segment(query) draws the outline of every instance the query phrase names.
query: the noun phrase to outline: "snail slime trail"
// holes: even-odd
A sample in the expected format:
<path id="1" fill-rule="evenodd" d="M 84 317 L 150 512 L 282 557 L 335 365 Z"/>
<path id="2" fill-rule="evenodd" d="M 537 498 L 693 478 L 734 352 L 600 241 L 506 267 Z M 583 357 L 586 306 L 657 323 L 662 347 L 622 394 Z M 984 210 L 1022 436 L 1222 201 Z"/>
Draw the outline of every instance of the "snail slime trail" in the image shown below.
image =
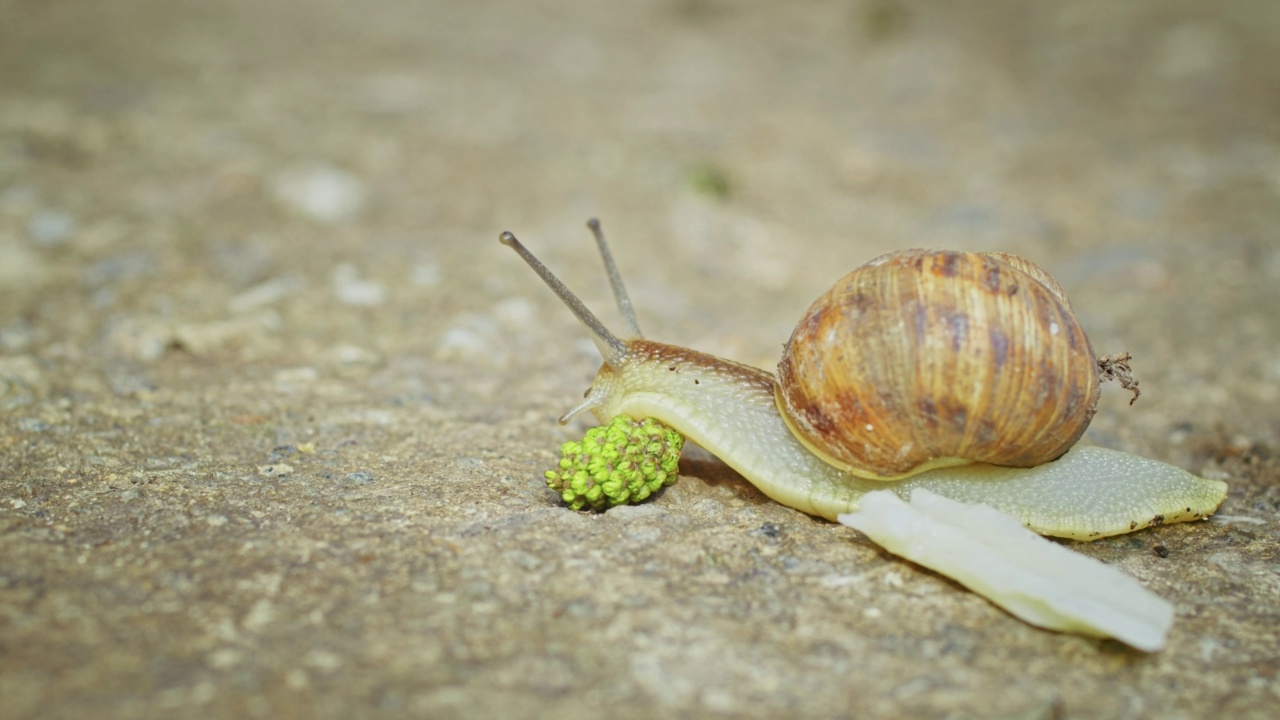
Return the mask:
<path id="1" fill-rule="evenodd" d="M 857 511 L 866 493 L 889 490 L 905 500 L 920 490 L 956 502 L 993 508 L 1040 534 L 1086 540 L 1210 516 L 1225 498 L 1226 483 L 1200 478 L 1165 463 L 1077 443 L 1093 415 L 1099 393 L 1100 367 L 1060 285 L 1043 268 L 1012 254 L 913 249 L 882 255 L 846 274 L 808 308 L 787 343 L 776 374 L 689 349 L 644 339 L 597 222 L 590 222 L 631 337 L 618 338 L 508 231 L 499 237 L 528 263 L 585 326 L 605 360 L 582 402 L 563 416 L 562 422 L 587 409 L 604 425 L 617 416 L 654 420 L 705 447 L 773 500 L 828 520 Z"/>

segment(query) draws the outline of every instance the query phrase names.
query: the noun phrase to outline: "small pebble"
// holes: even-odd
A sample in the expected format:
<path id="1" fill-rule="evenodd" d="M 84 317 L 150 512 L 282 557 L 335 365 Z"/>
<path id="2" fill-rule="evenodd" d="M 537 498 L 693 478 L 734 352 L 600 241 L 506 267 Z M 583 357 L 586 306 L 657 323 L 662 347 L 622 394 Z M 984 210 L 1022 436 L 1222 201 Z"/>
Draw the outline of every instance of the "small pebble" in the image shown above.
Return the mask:
<path id="1" fill-rule="evenodd" d="M 35 333 L 33 329 L 24 323 L 19 323 L 0 329 L 0 349 L 12 353 L 22 352 L 32 344 L 35 338 Z"/>
<path id="2" fill-rule="evenodd" d="M 460 360 L 485 360 L 499 366 L 507 361 L 502 332 L 492 317 L 476 314 L 465 314 L 458 317 L 453 325 L 442 334 L 437 344 L 436 358 L 443 361 Z"/>
<path id="3" fill-rule="evenodd" d="M 781 528 L 777 523 L 767 522 L 762 524 L 759 528 L 752 530 L 749 534 L 753 536 L 771 538 L 777 538 L 781 533 Z"/>
<path id="4" fill-rule="evenodd" d="M 113 393 L 122 397 L 130 397 L 156 390 L 154 383 L 144 376 L 132 371 L 123 365 L 115 365 L 107 368 L 104 373 L 108 386 Z"/>
<path id="5" fill-rule="evenodd" d="M 288 275 L 269 280 L 254 286 L 240 293 L 231 299 L 229 303 L 229 309 L 235 313 L 240 313 L 273 303 L 280 299 L 296 292 L 302 288 L 304 283 L 301 277 L 296 275 Z"/>
<path id="6" fill-rule="evenodd" d="M 233 667 L 240 663 L 242 659 L 242 655 L 240 651 L 229 648 L 223 648 L 212 652 L 207 657 L 207 661 L 211 668 L 218 670 L 225 670 Z"/>
<path id="7" fill-rule="evenodd" d="M 292 474 L 294 469 L 291 465 L 284 463 L 275 463 L 257 467 L 259 475 L 269 478 L 283 477 Z"/>
<path id="8" fill-rule="evenodd" d="M 376 353 L 361 346 L 348 343 L 343 343 L 327 349 L 322 353 L 322 358 L 326 361 L 343 365 L 373 365 L 380 362 L 380 356 Z"/>
<path id="9" fill-rule="evenodd" d="M 20 430 L 27 432 L 43 432 L 53 427 L 49 424 L 36 418 L 20 418 L 17 423 Z"/>
<path id="10" fill-rule="evenodd" d="M 28 220 L 26 229 L 29 237 L 38 247 L 53 247 L 64 244 L 74 236 L 77 230 L 77 223 L 73 215 L 64 211 L 50 210 L 36 213 Z"/>
<path id="11" fill-rule="evenodd" d="M 285 368 L 276 371 L 273 375 L 273 381 L 278 384 L 289 385 L 306 385 L 315 382 L 319 377 L 319 373 L 316 368 L 308 366 Z"/>
<path id="12" fill-rule="evenodd" d="M 184 323 L 173 329 L 171 342 L 195 356 L 205 356 L 221 351 L 233 346 L 246 345 L 281 328 L 283 321 L 279 313 L 271 308 L 251 314 L 242 315 L 223 320 L 200 323 Z"/>
<path id="13" fill-rule="evenodd" d="M 330 165 L 317 164 L 291 168 L 282 172 L 275 178 L 272 188 L 276 199 L 288 207 L 320 222 L 331 223 L 347 219 L 359 213 L 366 203 L 367 191 L 363 183 L 353 175 Z"/>
<path id="14" fill-rule="evenodd" d="M 173 329 L 158 319 L 148 317 L 118 316 L 108 320 L 102 334 L 102 344 L 105 351 L 109 356 L 148 363 L 159 359 L 174 340 Z"/>
<path id="15" fill-rule="evenodd" d="M 342 664 L 342 657 L 332 652 L 321 650 L 314 650 L 305 655 L 304 662 L 307 665 L 323 672 L 331 672 L 340 668 Z"/>
<path id="16" fill-rule="evenodd" d="M 416 287 L 433 287 L 440 284 L 443 279 L 443 273 L 438 263 L 432 262 L 423 262 L 413 266 L 410 283 Z"/>
<path id="17" fill-rule="evenodd" d="M 345 481 L 359 485 L 363 485 L 372 483 L 374 479 L 372 475 L 366 471 L 357 471 L 347 474 L 344 478 Z"/>
<path id="18" fill-rule="evenodd" d="M 536 309 L 533 303 L 524 297 L 511 297 L 500 301 L 493 306 L 493 314 L 500 322 L 509 327 L 516 328 L 527 327 L 536 321 Z"/>
<path id="19" fill-rule="evenodd" d="M 355 306 L 375 306 L 383 304 L 387 298 L 387 291 L 382 285 L 374 281 L 362 279 L 354 265 L 343 263 L 335 268 L 332 275 L 332 284 L 339 301 L 345 304 Z"/>

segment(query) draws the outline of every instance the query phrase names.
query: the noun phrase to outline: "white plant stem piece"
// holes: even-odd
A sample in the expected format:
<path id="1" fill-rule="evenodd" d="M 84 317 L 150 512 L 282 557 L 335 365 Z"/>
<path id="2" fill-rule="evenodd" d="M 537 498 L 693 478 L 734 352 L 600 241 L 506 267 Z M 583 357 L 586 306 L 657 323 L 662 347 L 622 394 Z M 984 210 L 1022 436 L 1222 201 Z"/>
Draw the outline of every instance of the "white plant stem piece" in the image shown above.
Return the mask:
<path id="1" fill-rule="evenodd" d="M 1016 519 L 987 506 L 961 503 L 922 489 L 915 489 L 908 504 L 892 491 L 874 491 L 862 496 L 858 512 L 838 516 L 839 522 L 858 530 L 889 551 L 953 579 L 1030 624 L 1057 631 L 1100 637 L 1111 637 L 1142 651 L 1153 652 L 1163 649 L 1174 617 L 1174 607 L 1124 572 L 1031 532 Z"/>

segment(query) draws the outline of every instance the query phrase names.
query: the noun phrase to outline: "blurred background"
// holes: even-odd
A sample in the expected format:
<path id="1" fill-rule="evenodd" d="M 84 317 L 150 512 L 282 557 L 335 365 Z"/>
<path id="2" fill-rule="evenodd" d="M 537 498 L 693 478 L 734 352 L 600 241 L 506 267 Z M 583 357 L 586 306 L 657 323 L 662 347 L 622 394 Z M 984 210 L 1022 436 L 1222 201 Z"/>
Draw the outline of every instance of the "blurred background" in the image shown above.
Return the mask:
<path id="1" fill-rule="evenodd" d="M 1230 333 L 1218 320 L 1235 314 L 1229 351 L 1275 358 L 1274 328 L 1252 292 L 1275 287 L 1280 268 L 1275 226 L 1280 178 L 1280 90 L 1274 65 L 1279 14 L 1269 2 L 1163 3 L 1068 2 L 1049 7 L 996 1 L 919 4 L 905 1 L 811 2 L 785 10 L 770 3 L 677 0 L 598 5 L 572 2 L 465 3 L 405 2 L 35 3 L 3 2 L 0 246 L 8 347 L 72 331 L 80 349 L 99 343 L 107 358 L 154 360 L 171 337 L 147 337 L 147 326 L 238 320 L 241 336 L 179 342 L 189 351 L 207 340 L 235 354 L 307 357 L 340 337 L 367 350 L 496 361 L 520 344 L 498 318 L 550 306 L 494 237 L 502 228 L 516 231 L 598 307 L 608 310 L 581 221 L 602 216 L 652 335 L 670 337 L 676 324 L 718 349 L 767 366 L 800 310 L 838 275 L 884 250 L 919 245 L 1018 251 L 1049 267 L 1068 287 L 1100 349 L 1132 345 L 1139 320 L 1172 308 L 1180 323 L 1153 331 L 1146 357 L 1179 355 L 1201 374 L 1223 360 L 1209 350 L 1161 342 L 1178 327 Z M 1254 366 L 1250 386 L 1277 400 L 1280 368 Z M 254 330 L 245 305 L 273 309 L 283 324 Z M 545 319 L 565 338 L 572 322 L 558 310 Z M 327 285 L 336 292 L 297 295 Z"/>
<path id="2" fill-rule="evenodd" d="M 0 0 L 0 494 L 0 611 L 0 715 L 26 717 L 107 703 L 119 716 L 205 705 L 229 714 L 315 709 L 291 694 L 307 688 L 339 710 L 504 711 L 529 690 L 520 664 L 549 662 L 545 615 L 520 616 L 522 584 L 481 591 L 526 624 L 487 636 L 485 653 L 441 628 L 482 634 L 489 616 L 435 609 L 415 631 L 393 621 L 426 610 L 409 602 L 370 627 L 348 606 L 367 584 L 350 547 L 309 585 L 347 625 L 306 625 L 309 600 L 235 585 L 240 576 L 292 578 L 272 545 L 354 532 L 332 515 L 360 506 L 361 533 L 446 536 L 552 502 L 537 476 L 558 444 L 582 431 L 553 424 L 589 383 L 599 359 L 573 319 L 496 237 L 511 229 L 614 327 L 621 327 L 583 220 L 601 217 L 648 335 L 769 368 L 805 306 L 848 269 L 892 248 L 927 246 L 1016 252 L 1046 267 L 1064 284 L 1099 354 L 1131 350 L 1144 395 L 1131 409 L 1123 392 L 1107 392 L 1090 437 L 1236 482 L 1226 513 L 1268 516 L 1265 550 L 1274 554 L 1280 360 L 1280 5 L 1270 0 L 1220 2 L 809 0 L 793 3 L 716 0 L 587 1 L 237 0 Z M 775 714 L 791 707 L 731 692 L 748 676 L 705 666 L 595 659 L 600 673 L 641 678 L 604 684 L 643 713 L 722 711 Z M 429 587 L 451 591 L 516 541 L 477 538 L 473 557 L 402 543 L 370 553 L 378 575 L 410 556 L 429 557 Z M 1257 618 L 1199 648 L 1199 663 L 1234 657 L 1245 689 L 1276 701 L 1275 660 L 1243 649 L 1273 618 Z M 1102 716 L 1193 701 L 1091 692 L 1108 672 L 1090 664 L 1074 681 Z M 1063 668 L 1050 666 L 1001 711 L 1063 708 L 1044 683 Z M 361 648 L 401 637 L 427 655 L 397 670 Z M 980 714 L 991 694 L 954 676 L 925 688 L 959 687 L 960 706 Z M 738 478 L 690 491 L 762 500 Z M 566 713 L 572 682 L 525 708 Z M 911 707 L 927 715 L 948 707 L 945 694 L 922 689 Z M 1199 695 L 1210 706 L 1255 708 L 1258 695 Z M 1191 665 L 1162 668 L 1165 685 L 1192 689 Z M 815 708 L 840 709 L 841 690 L 809 688 Z M 244 567 L 243 537 L 257 538 L 259 571 Z M 1038 640 L 996 660 L 1020 669 Z M 595 672 L 562 656 L 563 674 Z M 191 562 L 220 570 L 174 576 Z M 838 554 L 842 538 L 811 529 Z M 886 665 L 885 682 L 913 678 Z"/>

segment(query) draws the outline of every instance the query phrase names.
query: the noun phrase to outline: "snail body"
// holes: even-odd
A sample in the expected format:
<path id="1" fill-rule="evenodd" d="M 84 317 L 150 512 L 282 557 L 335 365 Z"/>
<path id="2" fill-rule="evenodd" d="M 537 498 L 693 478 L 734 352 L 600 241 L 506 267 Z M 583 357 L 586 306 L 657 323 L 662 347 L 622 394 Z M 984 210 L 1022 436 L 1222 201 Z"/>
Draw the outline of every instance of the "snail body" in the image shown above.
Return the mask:
<path id="1" fill-rule="evenodd" d="M 829 520 L 856 510 L 864 493 L 890 488 L 903 497 L 919 487 L 960 502 L 987 504 L 1043 534 L 1087 540 L 1159 524 L 1204 518 L 1225 499 L 1226 483 L 1203 479 L 1167 464 L 1101 448 L 1074 445 L 1091 419 L 1098 394 L 1098 376 L 1091 349 L 1060 288 L 1044 271 L 1017 256 L 914 250 L 881 256 L 848 275 L 809 309 L 789 341 L 777 374 L 686 348 L 644 339 L 596 223 L 592 222 L 619 304 L 635 338 L 618 339 L 509 232 L 500 239 L 523 257 L 586 326 L 605 360 L 583 402 L 560 419 L 562 423 L 588 409 L 603 423 L 620 414 L 658 419 L 704 447 L 777 502 Z"/>

